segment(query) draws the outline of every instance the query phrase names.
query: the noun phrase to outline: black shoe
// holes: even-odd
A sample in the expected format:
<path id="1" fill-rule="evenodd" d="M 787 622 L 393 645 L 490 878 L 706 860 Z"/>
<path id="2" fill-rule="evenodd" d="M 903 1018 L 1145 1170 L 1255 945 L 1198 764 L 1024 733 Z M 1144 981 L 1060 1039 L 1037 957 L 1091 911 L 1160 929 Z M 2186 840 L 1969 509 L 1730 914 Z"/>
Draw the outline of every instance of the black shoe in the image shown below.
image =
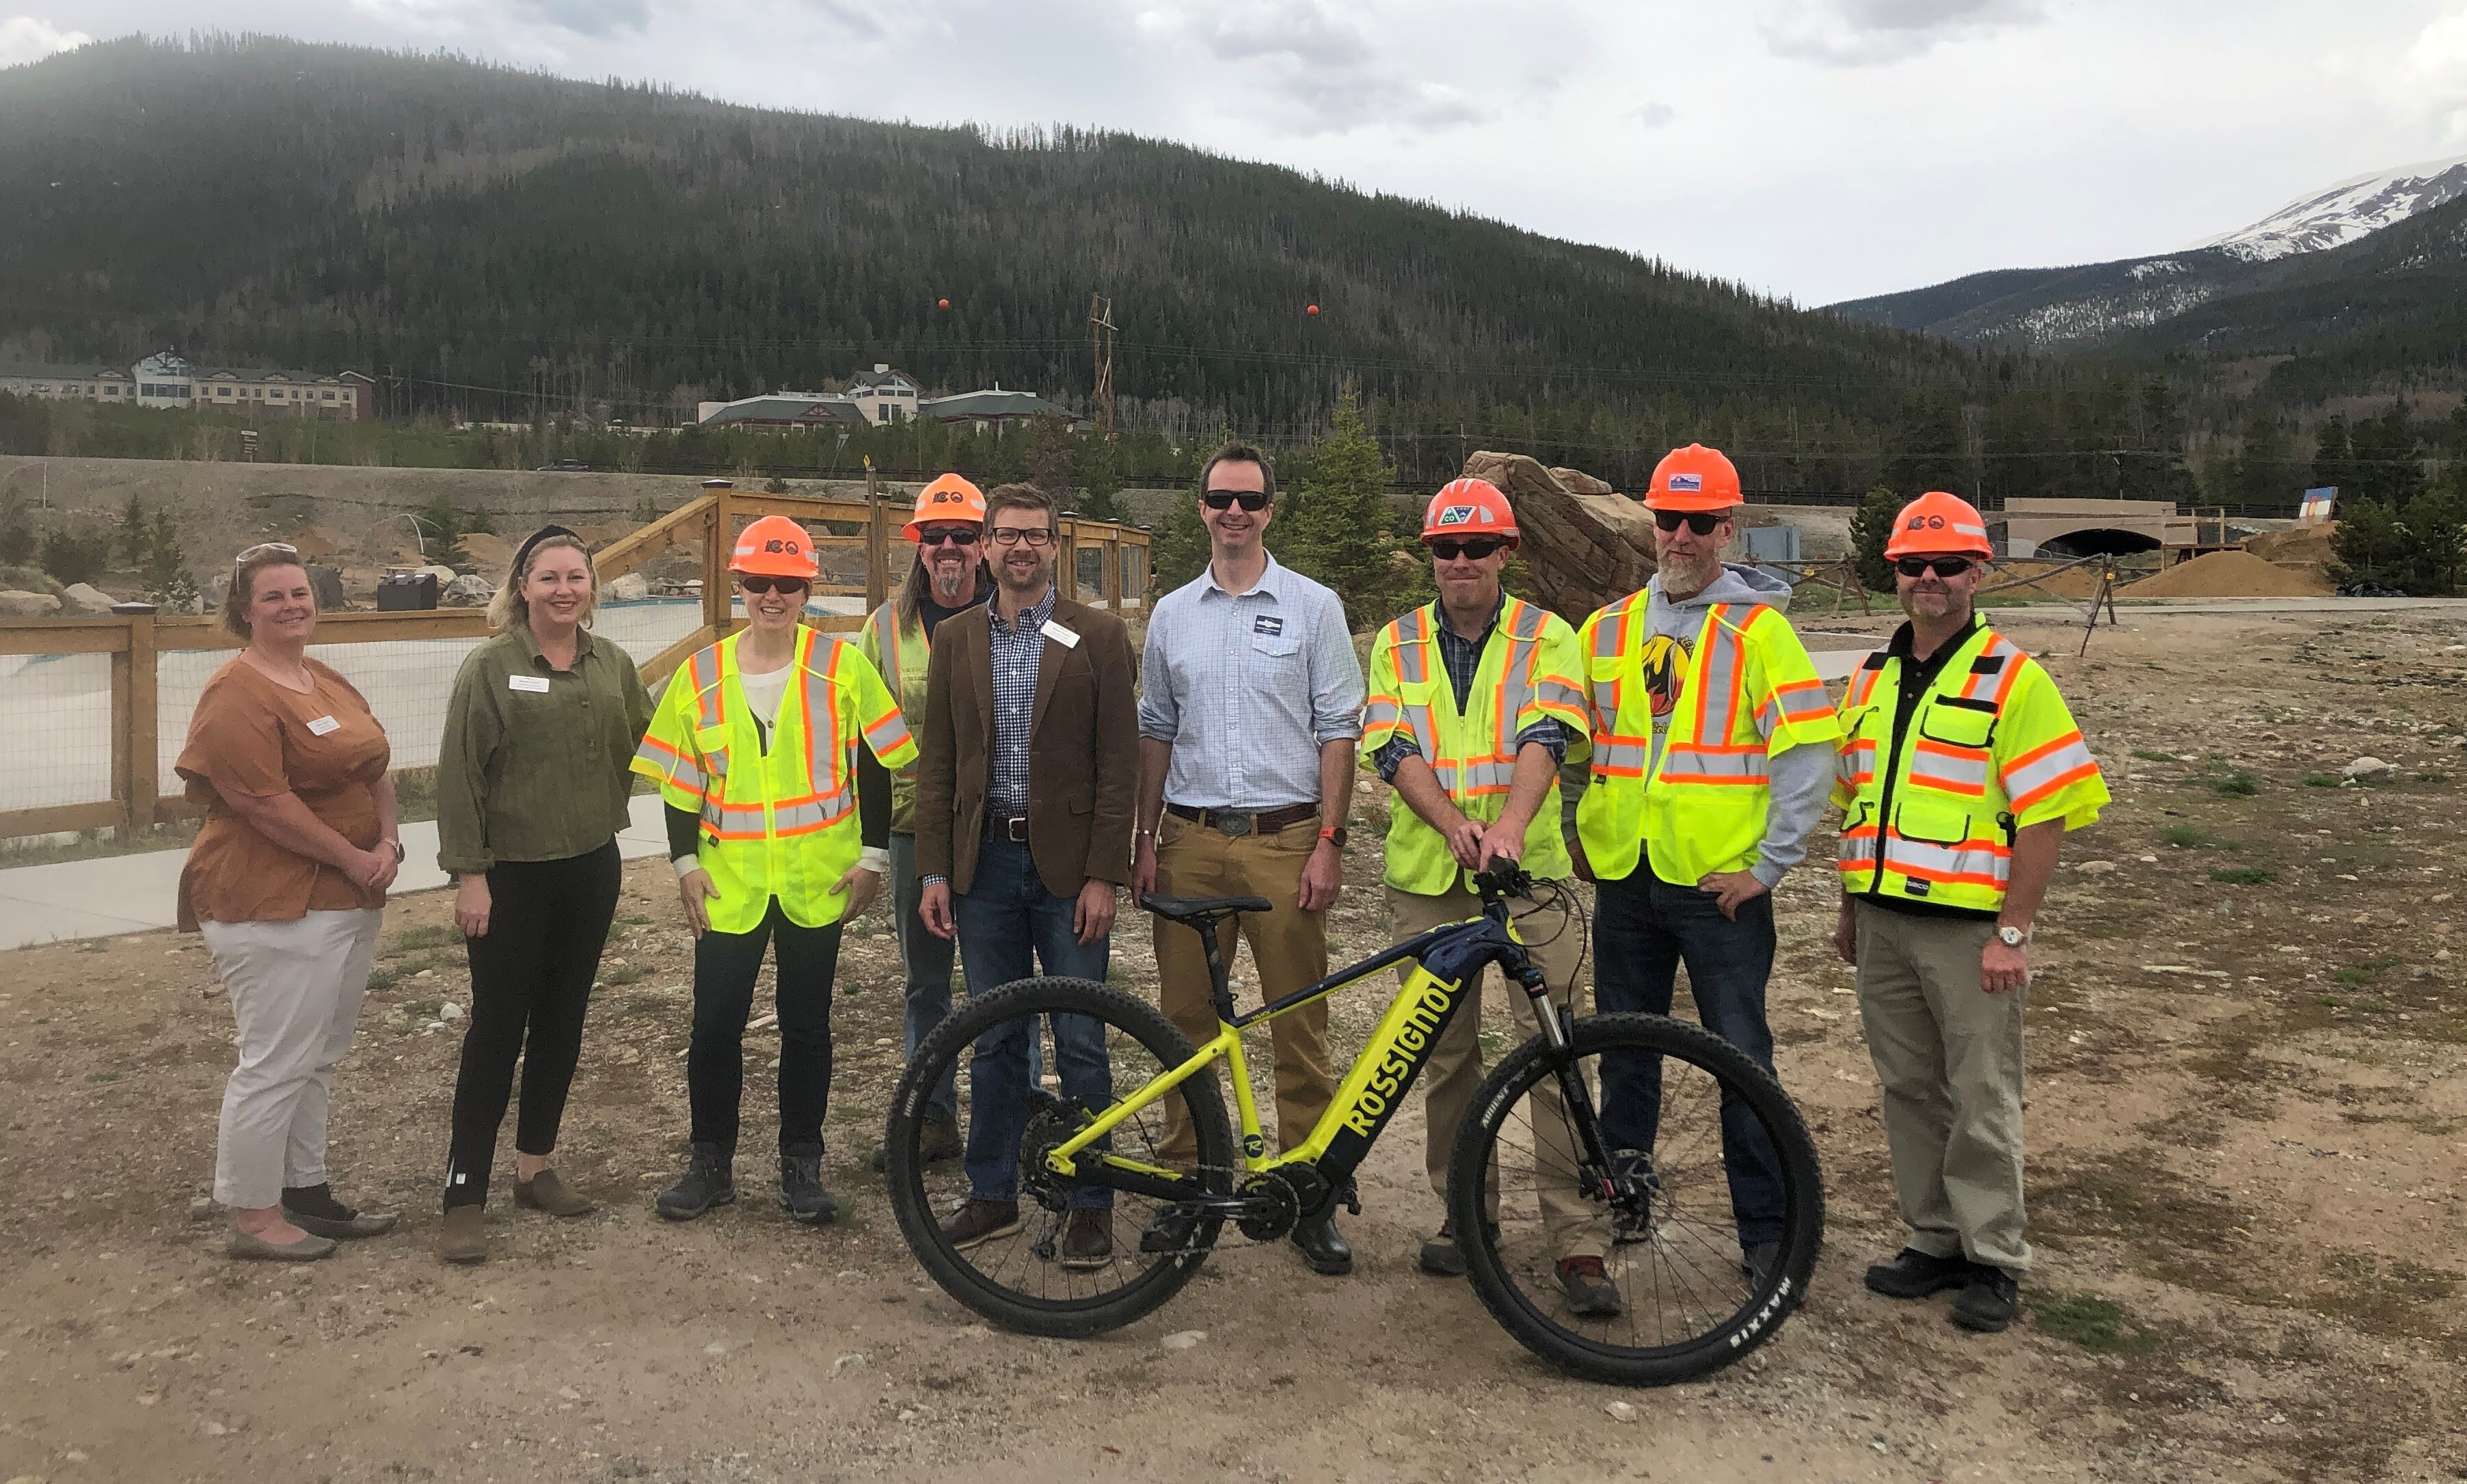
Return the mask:
<path id="1" fill-rule="evenodd" d="M 1345 1275 L 1352 1270 L 1353 1260 L 1350 1247 L 1335 1228 L 1333 1214 L 1296 1225 L 1291 1237 L 1313 1270 L 1323 1275 Z"/>
<path id="2" fill-rule="evenodd" d="M 783 1155 L 780 1158 L 781 1203 L 792 1219 L 803 1224 L 815 1225 L 834 1220 L 838 1210 L 837 1200 L 824 1188 L 821 1180 L 821 1157 L 817 1155 Z"/>
<path id="3" fill-rule="evenodd" d="M 1780 1245 L 1777 1241 L 1743 1246 L 1741 1269 L 1743 1274 L 1753 1288 L 1760 1291 L 1771 1281 L 1778 1268 Z"/>
<path id="4" fill-rule="evenodd" d="M 2012 1273 L 2000 1268 L 1982 1264 L 1971 1266 L 1968 1281 L 1951 1306 L 1950 1320 L 1958 1327 L 1977 1333 L 1999 1333 L 2009 1327 L 2018 1308 L 2018 1278 Z"/>
<path id="5" fill-rule="evenodd" d="M 323 1182 L 313 1186 L 283 1188 L 280 1203 L 286 1218 L 294 1225 L 314 1235 L 335 1240 L 350 1240 L 385 1234 L 396 1225 L 396 1214 L 361 1211 L 345 1205 L 332 1196 L 328 1183 Z"/>
<path id="6" fill-rule="evenodd" d="M 1865 1272 L 1865 1287 L 1884 1296 L 1905 1299 L 1919 1299 L 1948 1289 L 1961 1288 L 1971 1281 L 1972 1266 L 1960 1256 L 1939 1257 L 1906 1248 L 1890 1263 L 1870 1266 Z"/>
<path id="7" fill-rule="evenodd" d="M 954 1116 L 939 1116 L 928 1119 L 919 1133 L 919 1151 L 923 1158 L 930 1163 L 958 1157 L 964 1152 L 964 1142 Z M 878 1141 L 870 1157 L 870 1167 L 877 1173 L 887 1170 L 887 1141 Z"/>
<path id="8" fill-rule="evenodd" d="M 1168 1205 L 1160 1210 L 1143 1233 L 1140 1243 L 1140 1251 L 1155 1254 L 1183 1252 L 1191 1249 L 1193 1235 L 1201 1218 L 1197 1211 L 1180 1206 Z"/>
<path id="9" fill-rule="evenodd" d="M 716 1144 L 699 1142 L 693 1145 L 688 1170 L 677 1183 L 659 1193 L 654 1205 L 663 1218 L 674 1221 L 694 1220 L 713 1206 L 734 1203 L 737 1196 L 733 1181 L 733 1153 L 721 1150 Z"/>

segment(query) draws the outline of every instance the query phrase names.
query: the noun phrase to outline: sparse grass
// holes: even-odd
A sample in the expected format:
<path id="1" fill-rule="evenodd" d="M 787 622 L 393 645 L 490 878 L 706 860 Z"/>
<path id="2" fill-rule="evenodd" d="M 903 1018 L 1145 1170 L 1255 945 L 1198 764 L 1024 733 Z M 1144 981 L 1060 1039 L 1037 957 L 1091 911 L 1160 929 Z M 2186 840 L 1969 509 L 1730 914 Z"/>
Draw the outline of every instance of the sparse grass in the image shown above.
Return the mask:
<path id="1" fill-rule="evenodd" d="M 397 981 L 398 977 L 393 969 L 382 965 L 372 967 L 366 984 L 367 989 L 373 991 L 382 991 L 389 988 Z"/>
<path id="2" fill-rule="evenodd" d="M 389 954 L 459 945 L 464 941 L 459 930 L 450 925 L 429 925 L 406 928 L 395 937 L 385 951 Z"/>
<path id="3" fill-rule="evenodd" d="M 2267 884 L 2275 879 L 2273 871 L 2259 867 L 2240 866 L 2214 870 L 2211 874 L 2212 881 L 2224 884 L 2246 886 L 2258 886 Z"/>
<path id="4" fill-rule="evenodd" d="M 121 1073 L 115 1070 L 103 1070 L 87 1074 L 85 1081 L 91 1084 L 106 1084 L 116 1082 L 120 1079 Z"/>
<path id="5" fill-rule="evenodd" d="M 2337 775 L 2316 772 L 2306 774 L 2301 780 L 2301 786 L 2315 788 L 2335 788 L 2341 785 L 2342 780 Z"/>
<path id="6" fill-rule="evenodd" d="M 440 1019 L 443 1001 L 437 998 L 405 1001 L 400 1007 L 402 1014 L 411 1019 L 423 1023 Z"/>
<path id="7" fill-rule="evenodd" d="M 2217 838 L 2195 826 L 2184 824 L 2169 825 L 2161 831 L 2161 841 L 2173 847 L 2183 849 L 2194 849 L 2216 846 L 2219 843 Z"/>
<path id="8" fill-rule="evenodd" d="M 645 926 L 651 924 L 653 920 L 649 915 L 642 913 L 635 913 L 625 917 L 622 921 L 627 926 Z"/>
<path id="9" fill-rule="evenodd" d="M 635 965 L 627 964 L 604 970 L 600 977 L 602 984 L 613 986 L 628 985 L 640 981 L 644 977 L 644 971 Z"/>
<path id="10" fill-rule="evenodd" d="M 2137 759 L 2155 762 L 2175 762 L 2183 760 L 2175 754 L 2161 750 L 2135 748 L 2130 754 Z"/>
<path id="11" fill-rule="evenodd" d="M 2041 1332 L 2099 1354 L 2142 1354 L 2154 1347 L 2158 1336 L 2134 1320 L 2120 1304 L 2096 1293 L 2051 1293 L 2030 1297 L 2032 1322 Z"/>
<path id="12" fill-rule="evenodd" d="M 2366 983 L 2387 970 L 2403 965 L 2404 959 L 2394 955 L 2368 959 L 2336 971 L 2334 977 L 2341 984 L 2353 987 Z"/>
<path id="13" fill-rule="evenodd" d="M 2255 796 L 2259 791 L 2258 779 L 2250 771 L 2236 770 L 2212 776 L 2207 780 L 2209 787 L 2222 798 L 2248 798 Z"/>

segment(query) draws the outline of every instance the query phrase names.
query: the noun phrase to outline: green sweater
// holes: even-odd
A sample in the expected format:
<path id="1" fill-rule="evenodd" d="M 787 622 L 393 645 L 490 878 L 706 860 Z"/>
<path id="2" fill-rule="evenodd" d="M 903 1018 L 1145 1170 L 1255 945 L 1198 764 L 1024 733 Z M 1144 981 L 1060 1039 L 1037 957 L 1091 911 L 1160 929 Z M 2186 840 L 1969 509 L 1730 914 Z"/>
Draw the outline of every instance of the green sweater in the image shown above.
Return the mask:
<path id="1" fill-rule="evenodd" d="M 573 669 L 556 671 L 541 654 L 528 628 L 520 623 L 482 643 L 464 660 L 449 702 L 436 776 L 441 868 L 450 873 L 483 872 L 500 861 L 533 862 L 572 858 L 599 849 L 628 824 L 632 754 L 652 715 L 652 706 L 629 656 L 617 643 L 579 632 Z"/>

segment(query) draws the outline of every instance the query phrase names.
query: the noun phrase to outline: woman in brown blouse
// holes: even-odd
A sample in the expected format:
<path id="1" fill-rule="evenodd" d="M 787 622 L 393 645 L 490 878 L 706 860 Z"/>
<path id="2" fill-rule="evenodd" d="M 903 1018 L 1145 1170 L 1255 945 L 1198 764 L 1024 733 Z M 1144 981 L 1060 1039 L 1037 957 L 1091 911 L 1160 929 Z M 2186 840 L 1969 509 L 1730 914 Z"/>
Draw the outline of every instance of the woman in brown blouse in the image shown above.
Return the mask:
<path id="1" fill-rule="evenodd" d="M 350 1047 L 375 949 L 385 897 L 401 859 L 387 737 L 359 692 L 337 672 L 305 654 L 318 618 L 311 583 L 294 548 L 268 543 L 239 554 L 223 606 L 226 624 L 248 643 L 206 684 L 175 768 L 206 816 L 180 880 L 180 928 L 202 933 L 226 988 L 238 1029 L 239 1061 L 226 1087 L 220 1117 L 215 1198 L 232 1211 L 231 1256 L 294 1262 L 331 1255 L 336 1239 L 378 1235 L 394 1225 L 394 1215 L 353 1211 L 331 1195 L 324 1163 L 331 1069 Z"/>

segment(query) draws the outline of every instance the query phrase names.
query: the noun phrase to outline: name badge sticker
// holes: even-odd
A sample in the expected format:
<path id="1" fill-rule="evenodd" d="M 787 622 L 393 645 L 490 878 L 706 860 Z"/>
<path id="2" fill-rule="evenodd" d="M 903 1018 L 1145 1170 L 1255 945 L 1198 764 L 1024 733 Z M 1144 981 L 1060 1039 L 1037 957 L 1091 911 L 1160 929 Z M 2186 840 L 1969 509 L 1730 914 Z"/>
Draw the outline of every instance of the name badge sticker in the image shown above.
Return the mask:
<path id="1" fill-rule="evenodd" d="M 550 679 L 543 676 L 517 674 L 509 674 L 508 678 L 509 690 L 547 694 L 551 688 Z"/>
<path id="2" fill-rule="evenodd" d="M 329 714 L 310 720 L 306 725 L 312 735 L 322 736 L 339 730 L 341 725 L 336 718 Z"/>
<path id="3" fill-rule="evenodd" d="M 1280 617 L 1262 615 L 1256 618 L 1254 627 L 1255 634 L 1273 637 L 1281 635 L 1283 624 Z"/>
<path id="4" fill-rule="evenodd" d="M 1075 632 L 1059 624 L 1055 620 L 1049 619 L 1043 625 L 1042 632 L 1045 637 L 1062 644 L 1067 648 L 1075 648 L 1080 641 L 1080 636 Z"/>

